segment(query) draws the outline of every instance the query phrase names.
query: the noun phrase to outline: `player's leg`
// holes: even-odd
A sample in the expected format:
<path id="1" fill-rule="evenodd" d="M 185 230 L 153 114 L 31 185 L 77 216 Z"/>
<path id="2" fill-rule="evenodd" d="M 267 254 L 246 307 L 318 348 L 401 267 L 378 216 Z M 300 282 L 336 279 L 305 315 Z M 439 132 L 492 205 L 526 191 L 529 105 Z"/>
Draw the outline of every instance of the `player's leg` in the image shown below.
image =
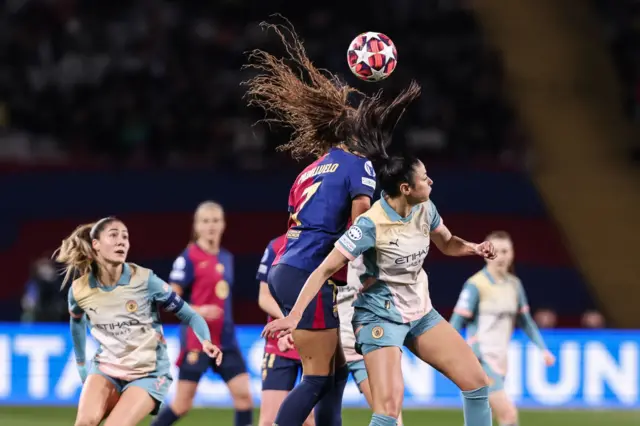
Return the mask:
<path id="1" fill-rule="evenodd" d="M 496 372 L 488 363 L 481 360 L 481 364 L 489 379 L 490 383 L 489 392 L 489 402 L 494 416 L 500 426 L 517 426 L 518 422 L 518 413 L 516 407 L 507 394 L 504 389 L 504 376 Z"/>
<path id="2" fill-rule="evenodd" d="M 212 360 L 211 365 L 213 371 L 220 375 L 224 382 L 226 383 L 232 398 L 235 411 L 235 426 L 245 426 L 253 424 L 253 402 L 250 389 L 250 381 L 245 362 L 238 348 L 232 348 L 224 351 L 222 364 L 218 367 Z"/>
<path id="3" fill-rule="evenodd" d="M 407 337 L 407 342 L 418 357 L 440 371 L 457 385 L 462 391 L 465 422 L 467 426 L 492 426 L 491 411 L 488 399 L 488 392 L 489 380 L 476 356 L 458 332 L 433 309 L 420 320 L 413 322 L 411 330 Z"/>
<path id="4" fill-rule="evenodd" d="M 356 309 L 354 320 L 357 347 L 364 357 L 368 379 L 369 387 L 371 391 L 371 406 L 373 413 L 370 426 L 396 426 L 401 412 L 404 392 L 404 383 L 401 366 L 401 358 L 402 352 L 400 347 L 409 328 L 409 325 L 386 322 L 379 319 L 375 322 L 368 318 L 366 323 L 361 323 L 363 316 L 372 315 Z"/>
<path id="5" fill-rule="evenodd" d="M 112 410 L 119 397 L 119 387 L 115 381 L 100 374 L 89 374 L 83 386 L 80 398 L 75 422 L 75 426 L 98 426 L 108 412 Z"/>
<path id="6" fill-rule="evenodd" d="M 334 315 L 335 300 L 331 300 L 334 291 L 326 284 L 304 312 L 296 330 L 292 334 L 301 359 L 304 375 L 302 380 L 287 396 L 281 405 L 276 418 L 276 423 L 282 426 L 295 425 L 301 425 L 308 417 L 314 407 L 334 386 L 335 356 L 339 340 L 339 322 L 337 316 L 337 308 Z M 269 276 L 269 286 L 272 294 L 278 302 L 285 313 L 289 313 L 310 273 L 287 265 L 278 264 L 271 269 Z M 328 306 L 324 295 L 327 291 L 331 294 Z"/>
<path id="7" fill-rule="evenodd" d="M 296 383 L 299 371 L 299 362 L 281 357 L 275 354 L 270 354 L 266 353 L 263 358 L 262 367 L 262 388 L 259 426 L 272 426 L 275 421 L 276 416 L 280 406 L 288 394 L 294 387 Z"/>
<path id="8" fill-rule="evenodd" d="M 169 426 L 177 422 L 180 418 L 188 413 L 192 407 L 198 384 L 202 376 L 210 366 L 210 358 L 205 354 L 199 351 L 185 351 L 180 356 L 178 362 L 180 369 L 174 399 L 171 403 L 165 406 L 154 420 L 151 426 Z"/>
<path id="9" fill-rule="evenodd" d="M 349 370 L 359 390 L 364 397 L 368 404 L 371 409 L 373 405 L 372 400 L 371 389 L 369 383 L 368 377 L 364 360 L 359 360 L 348 363 Z M 400 413 L 397 420 L 397 425 L 402 426 L 402 414 Z"/>
<path id="10" fill-rule="evenodd" d="M 105 421 L 104 426 L 135 426 L 145 418 L 148 414 L 156 414 L 165 398 L 172 383 L 172 378 L 168 375 L 146 377 L 129 382 L 124 386 L 122 395 L 118 403 Z"/>
<path id="11" fill-rule="evenodd" d="M 342 426 L 342 417 L 341 415 L 344 390 L 348 381 L 349 372 L 341 342 L 340 333 L 337 329 L 338 339 L 334 355 L 334 364 L 333 385 L 323 397 L 318 402 L 315 407 L 314 412 L 315 423 L 319 425 Z M 330 303 L 330 301 L 336 299 L 330 299 L 325 303 Z M 327 292 L 330 298 L 331 293 Z"/>

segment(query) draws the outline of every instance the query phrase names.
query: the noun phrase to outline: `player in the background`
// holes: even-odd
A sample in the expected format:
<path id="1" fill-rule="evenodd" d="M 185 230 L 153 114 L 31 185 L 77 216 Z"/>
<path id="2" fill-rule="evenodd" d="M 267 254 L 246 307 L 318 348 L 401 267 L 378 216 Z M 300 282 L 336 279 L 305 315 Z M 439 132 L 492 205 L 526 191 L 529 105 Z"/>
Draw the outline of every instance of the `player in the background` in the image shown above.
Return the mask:
<path id="1" fill-rule="evenodd" d="M 174 423 L 191 409 L 199 381 L 209 368 L 219 375 L 225 381 L 232 397 L 235 410 L 235 426 L 252 425 L 253 406 L 247 369 L 236 340 L 231 307 L 231 287 L 233 283 L 233 255 L 220 246 L 225 226 L 224 210 L 218 203 L 208 201 L 200 204 L 194 213 L 193 232 L 193 241 L 174 262 L 170 277 L 170 283 L 176 292 L 184 297 L 206 320 L 214 342 L 222 348 L 224 356 L 221 365 L 215 365 L 199 350 L 194 334 L 187 329 L 178 363 L 180 371 L 174 399 L 158 416 L 152 426 L 167 426 Z"/>
<path id="2" fill-rule="evenodd" d="M 268 277 L 269 289 L 285 314 L 289 313 L 310 273 L 319 265 L 352 220 L 369 209 L 376 185 L 374 168 L 366 157 L 391 142 L 391 133 L 408 104 L 419 95 L 420 87 L 414 83 L 388 106 L 381 103 L 379 95 L 371 98 L 378 108 L 368 116 L 348 103 L 348 96 L 356 91 L 329 74 L 314 67 L 296 33 L 289 27 L 269 25 L 280 37 L 292 61 L 285 62 L 259 49 L 251 53 L 252 67 L 261 73 L 247 81 L 249 104 L 260 107 L 293 130 L 292 139 L 279 149 L 289 150 L 294 158 L 319 157 L 296 178 L 289 195 L 289 222 L 286 242 L 278 254 Z M 285 398 L 274 422 L 280 426 L 301 425 L 313 409 L 316 423 L 323 426 L 341 425 L 342 398 L 349 374 L 340 341 L 338 313 L 336 303 L 337 286 L 344 285 L 345 274 L 341 277 L 330 277 L 304 312 L 293 337 L 303 365 L 304 378 Z M 362 138 L 355 138 L 352 131 L 357 122 L 372 135 L 362 132 Z M 295 63 L 308 78 L 301 78 L 302 72 L 289 66 L 291 62 Z"/>
<path id="3" fill-rule="evenodd" d="M 302 371 L 302 367 L 299 355 L 292 344 L 290 336 L 279 338 L 266 338 L 264 358 L 262 364 L 262 390 L 259 426 L 273 426 L 276 415 L 283 400 L 294 387 Z M 286 236 L 282 235 L 270 241 L 265 251 L 259 266 L 256 278 L 260 283 L 259 294 L 259 304 L 262 310 L 269 315 L 268 321 L 284 317 L 279 305 L 270 293 L 267 282 L 268 273 L 277 253 L 286 241 Z M 310 414 L 303 426 L 315 426 L 314 416 Z"/>
<path id="4" fill-rule="evenodd" d="M 154 414 L 163 401 L 172 382 L 169 359 L 158 309 L 173 313 L 184 323 L 189 325 L 197 337 L 200 350 L 219 364 L 221 360 L 221 351 L 212 343 L 206 322 L 163 281 L 150 270 L 125 261 L 130 247 L 129 233 L 123 222 L 113 217 L 106 217 L 93 224 L 79 226 L 61 245 L 55 259 L 67 267 L 63 285 L 71 278 L 78 275 L 68 292 L 71 332 L 76 361 L 83 384 L 75 426 L 98 426 L 106 416 L 105 426 L 135 426 L 149 414 Z M 88 324 L 99 348 L 89 366 L 85 365 L 86 328 Z"/>
<path id="5" fill-rule="evenodd" d="M 546 366 L 552 366 L 555 362 L 555 358 L 547 349 L 538 328 L 530 315 L 528 302 L 521 281 L 511 272 L 514 259 L 513 243 L 509 234 L 503 231 L 491 232 L 487 239 L 492 242 L 496 250 L 496 259 L 486 259 L 487 266 L 467 280 L 461 293 L 450 322 L 456 329 L 461 330 L 466 324 L 469 343 L 480 361 L 491 382 L 489 399 L 494 415 L 501 426 L 515 426 L 519 423 L 517 409 L 504 390 L 504 379 L 507 371 L 508 349 L 515 323 L 521 326 L 530 339 L 542 352 Z"/>

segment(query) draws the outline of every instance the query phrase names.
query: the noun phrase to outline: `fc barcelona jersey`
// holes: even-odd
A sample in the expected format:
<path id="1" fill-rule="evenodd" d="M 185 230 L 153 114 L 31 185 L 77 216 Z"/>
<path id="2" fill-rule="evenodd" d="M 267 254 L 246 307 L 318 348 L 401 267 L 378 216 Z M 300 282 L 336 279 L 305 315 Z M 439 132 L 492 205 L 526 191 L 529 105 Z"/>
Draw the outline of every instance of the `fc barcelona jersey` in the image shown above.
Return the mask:
<path id="1" fill-rule="evenodd" d="M 282 263 L 310 272 L 316 269 L 333 248 L 334 244 L 346 230 L 351 216 L 351 204 L 353 199 L 362 194 L 372 198 L 376 187 L 375 174 L 372 164 L 365 158 L 338 148 L 334 148 L 304 169 L 297 178 L 290 191 L 288 205 L 290 215 L 285 244 L 277 254 L 274 264 Z"/>

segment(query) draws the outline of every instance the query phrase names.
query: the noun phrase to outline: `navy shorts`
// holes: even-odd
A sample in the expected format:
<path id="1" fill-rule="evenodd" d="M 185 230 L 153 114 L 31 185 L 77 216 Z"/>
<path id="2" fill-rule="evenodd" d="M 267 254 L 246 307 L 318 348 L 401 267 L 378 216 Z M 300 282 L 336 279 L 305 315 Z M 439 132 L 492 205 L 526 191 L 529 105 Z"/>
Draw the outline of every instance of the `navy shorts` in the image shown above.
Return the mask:
<path id="1" fill-rule="evenodd" d="M 302 372 L 302 366 L 300 361 L 283 357 L 278 355 L 265 353 L 262 362 L 262 390 L 290 391 L 294 388 L 296 383 Z"/>
<path id="2" fill-rule="evenodd" d="M 328 280 L 323 286 L 304 312 L 297 328 L 304 330 L 327 329 L 340 328 L 336 299 L 337 293 L 337 284 L 332 280 Z M 268 277 L 268 283 L 270 291 L 278 303 L 284 314 L 288 315 L 292 309 L 310 273 L 306 271 L 284 264 L 277 264 L 271 268 Z"/>
<path id="3" fill-rule="evenodd" d="M 178 363 L 180 368 L 179 373 L 179 380 L 199 382 L 202 376 L 210 368 L 223 379 L 225 383 L 231 380 L 241 374 L 247 373 L 246 364 L 238 348 L 223 349 L 223 357 L 221 365 L 217 366 L 214 359 L 210 358 L 206 353 L 197 350 L 187 351 L 183 352 Z"/>

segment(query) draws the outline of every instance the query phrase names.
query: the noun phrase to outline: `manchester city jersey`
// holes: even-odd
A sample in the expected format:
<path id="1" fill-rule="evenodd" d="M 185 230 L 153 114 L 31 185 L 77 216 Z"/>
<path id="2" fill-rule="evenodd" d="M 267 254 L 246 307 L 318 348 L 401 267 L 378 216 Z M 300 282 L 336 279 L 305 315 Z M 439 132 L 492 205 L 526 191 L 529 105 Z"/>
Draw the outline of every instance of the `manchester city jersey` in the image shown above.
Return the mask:
<path id="1" fill-rule="evenodd" d="M 428 288 L 428 279 L 422 265 L 428 253 L 430 244 L 430 233 L 443 223 L 434 204 L 430 201 L 415 206 L 407 218 L 402 217 L 390 207 L 383 197 L 372 206 L 370 210 L 359 217 L 354 224 L 334 245 L 351 261 L 363 255 L 364 270 L 359 277 L 364 286 L 364 290 L 354 303 L 354 307 L 369 310 L 377 316 L 394 322 L 405 323 L 421 318 L 432 309 Z"/>

